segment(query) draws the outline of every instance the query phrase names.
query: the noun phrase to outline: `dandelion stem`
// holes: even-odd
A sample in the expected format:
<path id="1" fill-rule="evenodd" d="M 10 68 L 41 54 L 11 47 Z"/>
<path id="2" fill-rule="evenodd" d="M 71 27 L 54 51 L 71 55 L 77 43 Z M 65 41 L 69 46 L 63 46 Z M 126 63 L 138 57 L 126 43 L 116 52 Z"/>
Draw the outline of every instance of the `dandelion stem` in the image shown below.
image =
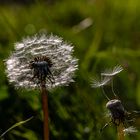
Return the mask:
<path id="1" fill-rule="evenodd" d="M 44 140 L 49 140 L 49 126 L 48 119 L 49 121 L 48 108 L 48 94 L 45 84 L 44 80 L 41 84 L 41 90 L 42 104 L 43 113 L 44 119 Z"/>
<path id="2" fill-rule="evenodd" d="M 121 123 L 117 126 L 118 136 L 118 140 L 124 140 L 124 132 L 123 129 L 124 131 L 124 127 L 123 123 Z"/>

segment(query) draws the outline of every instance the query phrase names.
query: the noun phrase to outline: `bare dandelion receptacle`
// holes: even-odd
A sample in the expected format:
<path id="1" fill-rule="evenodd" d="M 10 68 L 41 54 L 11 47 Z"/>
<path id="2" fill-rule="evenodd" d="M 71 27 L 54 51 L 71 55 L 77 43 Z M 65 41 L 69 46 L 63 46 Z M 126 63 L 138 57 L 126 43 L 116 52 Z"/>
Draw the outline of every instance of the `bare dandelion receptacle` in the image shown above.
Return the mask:
<path id="1" fill-rule="evenodd" d="M 110 113 L 111 113 L 111 117 L 112 121 L 115 125 L 119 125 L 122 121 L 123 123 L 125 119 L 125 110 L 120 100 L 116 99 L 108 101 L 106 105 L 107 109 L 109 109 Z"/>

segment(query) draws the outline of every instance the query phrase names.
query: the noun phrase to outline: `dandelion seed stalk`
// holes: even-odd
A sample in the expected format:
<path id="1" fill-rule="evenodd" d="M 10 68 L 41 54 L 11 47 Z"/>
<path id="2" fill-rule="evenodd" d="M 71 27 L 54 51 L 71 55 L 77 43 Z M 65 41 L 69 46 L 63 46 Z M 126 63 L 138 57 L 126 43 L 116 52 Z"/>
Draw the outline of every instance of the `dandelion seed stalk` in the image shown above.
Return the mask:
<path id="1" fill-rule="evenodd" d="M 118 140 L 124 140 L 124 135 L 125 137 L 124 133 L 123 129 L 124 131 L 124 127 L 123 123 L 121 123 L 117 126 L 118 136 Z"/>
<path id="2" fill-rule="evenodd" d="M 42 105 L 43 114 L 44 120 L 44 140 L 49 140 L 49 117 L 48 113 L 49 115 L 48 106 L 48 92 L 45 85 L 45 84 L 44 80 L 41 84 L 41 91 Z"/>

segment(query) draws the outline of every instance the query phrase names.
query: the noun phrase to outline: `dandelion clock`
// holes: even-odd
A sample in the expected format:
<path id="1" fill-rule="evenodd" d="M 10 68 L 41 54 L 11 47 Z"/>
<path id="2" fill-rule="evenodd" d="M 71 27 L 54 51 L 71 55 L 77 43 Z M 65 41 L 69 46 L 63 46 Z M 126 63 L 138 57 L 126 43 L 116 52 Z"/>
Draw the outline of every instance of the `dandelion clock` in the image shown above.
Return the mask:
<path id="1" fill-rule="evenodd" d="M 48 102 L 47 97 L 48 91 L 52 89 L 53 88 L 60 86 L 67 85 L 71 82 L 74 82 L 73 78 L 75 70 L 77 69 L 77 62 L 78 60 L 72 56 L 73 54 L 73 46 L 64 41 L 63 40 L 63 39 L 57 36 L 49 35 L 51 36 L 43 35 L 34 35 L 36 36 L 26 38 L 21 41 L 22 42 L 15 43 L 15 50 L 11 55 L 6 61 L 6 68 L 7 66 L 6 72 L 10 83 L 11 83 L 17 88 L 24 88 L 30 90 L 35 89 L 39 89 L 41 93 L 42 101 L 42 105 L 44 116 L 44 140 L 49 140 L 48 115 Z"/>

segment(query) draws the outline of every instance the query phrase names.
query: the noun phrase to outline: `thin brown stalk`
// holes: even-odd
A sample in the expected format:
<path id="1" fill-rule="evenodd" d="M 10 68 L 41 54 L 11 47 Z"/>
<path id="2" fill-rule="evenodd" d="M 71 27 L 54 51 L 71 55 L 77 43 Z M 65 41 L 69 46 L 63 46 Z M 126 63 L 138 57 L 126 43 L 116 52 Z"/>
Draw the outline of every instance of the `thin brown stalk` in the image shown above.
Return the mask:
<path id="1" fill-rule="evenodd" d="M 42 82 L 41 86 L 41 90 L 42 104 L 43 113 L 44 121 L 44 140 L 49 140 L 49 123 L 47 122 L 49 122 L 48 107 L 48 92 L 45 85 L 45 82 Z"/>
<path id="2" fill-rule="evenodd" d="M 123 123 L 121 123 L 117 126 L 118 136 L 118 140 L 124 140 L 124 132 L 123 129 L 124 131 L 124 127 Z"/>

